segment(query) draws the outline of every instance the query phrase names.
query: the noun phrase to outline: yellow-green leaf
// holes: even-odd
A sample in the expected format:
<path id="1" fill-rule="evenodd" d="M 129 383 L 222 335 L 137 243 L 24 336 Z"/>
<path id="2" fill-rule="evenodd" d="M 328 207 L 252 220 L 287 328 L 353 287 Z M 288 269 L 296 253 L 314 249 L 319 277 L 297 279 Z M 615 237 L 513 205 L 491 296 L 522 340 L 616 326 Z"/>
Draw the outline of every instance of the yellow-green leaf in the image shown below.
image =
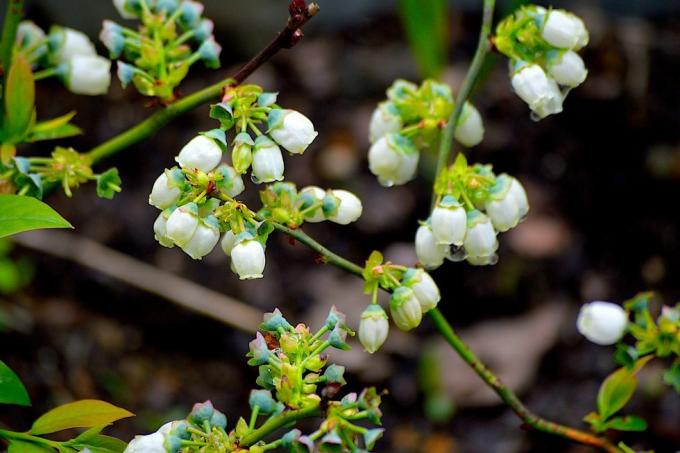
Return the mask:
<path id="1" fill-rule="evenodd" d="M 4 142 L 18 143 L 25 136 L 28 131 L 34 116 L 35 89 L 33 75 L 30 65 L 21 53 L 15 54 L 7 79 L 5 90 L 5 123 L 3 126 L 5 138 Z"/>
<path id="2" fill-rule="evenodd" d="M 34 198 L 25 196 L 0 194 L 0 238 L 26 231 L 38 229 L 51 228 L 72 228 L 72 225 L 46 204 Z"/>
<path id="3" fill-rule="evenodd" d="M 605 420 L 620 410 L 630 399 L 635 391 L 637 384 L 637 376 L 624 368 L 620 368 L 607 377 L 601 386 L 597 398 L 597 406 L 600 416 Z"/>
<path id="4" fill-rule="evenodd" d="M 86 428 L 103 425 L 107 425 L 120 419 L 135 416 L 131 412 L 103 401 L 93 400 L 82 400 L 60 406 L 46 413 L 34 422 L 30 432 L 35 435 L 52 433 L 66 429 L 84 427 Z"/>
<path id="5" fill-rule="evenodd" d="M 18 440 L 12 440 L 9 445 L 7 452 L 10 453 L 53 453 L 53 450 L 51 448 L 34 443 Z"/>

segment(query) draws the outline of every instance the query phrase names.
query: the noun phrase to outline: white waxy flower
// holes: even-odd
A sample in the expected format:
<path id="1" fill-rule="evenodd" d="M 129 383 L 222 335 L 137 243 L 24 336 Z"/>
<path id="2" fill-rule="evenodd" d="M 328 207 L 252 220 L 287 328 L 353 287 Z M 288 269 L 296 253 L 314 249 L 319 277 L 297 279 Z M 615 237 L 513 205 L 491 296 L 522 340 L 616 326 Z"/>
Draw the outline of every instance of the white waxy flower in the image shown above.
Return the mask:
<path id="1" fill-rule="evenodd" d="M 384 310 L 378 304 L 370 304 L 362 313 L 358 333 L 359 340 L 366 351 L 371 354 L 377 351 L 383 345 L 387 338 L 389 333 L 389 326 L 388 317 Z"/>
<path id="2" fill-rule="evenodd" d="M 200 221 L 191 238 L 182 248 L 182 250 L 195 260 L 199 260 L 210 253 L 215 247 L 219 240 L 220 236 L 219 227 L 217 221 L 214 217 L 209 217 Z"/>
<path id="3" fill-rule="evenodd" d="M 361 216 L 363 209 L 361 201 L 358 197 L 349 191 L 341 190 L 332 190 L 331 192 L 333 196 L 340 200 L 339 201 L 336 212 L 329 216 L 329 220 L 342 225 L 346 225 L 356 221 Z"/>
<path id="4" fill-rule="evenodd" d="M 125 44 L 125 40 L 122 27 L 114 22 L 109 20 L 104 20 L 102 29 L 100 33 L 99 38 L 109 51 L 112 59 L 118 58 L 124 50 Z"/>
<path id="5" fill-rule="evenodd" d="M 465 102 L 461 115 L 458 121 L 454 135 L 457 141 L 467 147 L 472 147 L 477 145 L 483 140 L 485 131 L 482 118 L 478 110 L 473 105 L 468 102 Z"/>
<path id="6" fill-rule="evenodd" d="M 217 188 L 223 193 L 228 195 L 231 197 L 236 197 L 246 189 L 240 174 L 231 166 L 224 164 L 217 167 L 217 171 L 221 176 L 223 178 L 216 183 Z"/>
<path id="7" fill-rule="evenodd" d="M 537 118 L 541 119 L 552 114 L 560 113 L 562 111 L 563 95 L 555 81 L 547 76 L 545 72 L 539 65 L 533 64 L 528 64 L 517 70 L 512 76 L 511 82 L 514 90 L 521 99 L 526 102 Z"/>
<path id="8" fill-rule="evenodd" d="M 465 237 L 467 226 L 467 217 L 465 209 L 461 206 L 453 196 L 447 195 L 440 201 L 432 212 L 431 217 L 431 229 L 437 244 L 454 245 L 458 247 L 462 245 Z"/>
<path id="9" fill-rule="evenodd" d="M 473 210 L 468 212 L 468 219 L 467 232 L 464 243 L 465 250 L 468 255 L 468 261 L 472 264 L 480 265 L 485 264 L 492 264 L 495 260 L 495 253 L 498 248 L 497 234 L 489 218 L 478 210 Z"/>
<path id="10" fill-rule="evenodd" d="M 582 59 L 576 52 L 569 50 L 559 56 L 549 63 L 549 73 L 555 80 L 559 84 L 571 87 L 576 87 L 585 81 L 588 72 Z"/>
<path id="11" fill-rule="evenodd" d="M 542 31 L 542 37 L 550 44 L 558 48 L 573 49 L 578 49 L 586 45 L 588 41 L 588 32 L 582 20 L 573 14 L 563 10 L 550 10 L 547 14 Z"/>
<path id="12" fill-rule="evenodd" d="M 174 247 L 174 241 L 167 236 L 167 218 L 161 212 L 155 221 L 153 226 L 154 230 L 154 238 L 158 241 L 160 245 L 170 248 Z"/>
<path id="13" fill-rule="evenodd" d="M 220 244 L 223 251 L 227 256 L 231 256 L 231 253 L 236 242 L 236 235 L 229 229 L 224 235 Z"/>
<path id="14" fill-rule="evenodd" d="M 178 246 L 182 247 L 190 241 L 199 224 L 198 207 L 195 203 L 189 203 L 178 208 L 173 211 L 168 218 L 166 226 L 166 231 L 167 237 L 171 239 Z"/>
<path id="15" fill-rule="evenodd" d="M 215 169 L 220 162 L 222 157 L 222 149 L 219 143 L 212 138 L 202 135 L 198 135 L 186 144 L 175 159 L 182 168 L 192 169 L 196 169 L 207 173 Z"/>
<path id="16" fill-rule="evenodd" d="M 509 192 L 512 197 L 514 197 L 515 201 L 517 204 L 519 211 L 520 218 L 523 219 L 527 216 L 530 208 L 527 195 L 525 190 L 521 183 L 514 177 L 508 176 L 511 180 L 511 184 Z"/>
<path id="17" fill-rule="evenodd" d="M 113 4 L 123 19 L 134 19 L 136 16 L 133 11 L 128 4 L 130 0 L 113 0 Z"/>
<path id="18" fill-rule="evenodd" d="M 44 31 L 32 21 L 26 20 L 19 23 L 17 31 L 16 40 L 20 47 L 26 49 L 32 47 L 34 52 L 36 47 L 43 47 L 39 44 L 45 40 L 46 36 Z"/>
<path id="19" fill-rule="evenodd" d="M 384 136 L 391 133 L 398 133 L 403 127 L 402 119 L 393 103 L 386 101 L 387 102 L 380 103 L 373 113 L 370 121 L 369 132 L 369 137 L 370 143 L 374 143 Z"/>
<path id="20" fill-rule="evenodd" d="M 592 342 L 601 345 L 610 345 L 614 344 L 622 338 L 626 331 L 628 322 L 628 317 L 625 311 L 621 306 L 609 302 L 595 301 L 582 306 L 577 319 L 577 328 L 579 332 Z"/>
<path id="21" fill-rule="evenodd" d="M 265 183 L 284 180 L 284 163 L 282 153 L 278 145 L 266 136 L 260 136 L 256 139 L 253 151 L 252 172 L 252 176 L 256 179 L 258 183 Z"/>
<path id="22" fill-rule="evenodd" d="M 404 273 L 403 285 L 411 288 L 414 292 L 421 306 L 422 313 L 425 313 L 436 307 L 442 298 L 438 287 L 430 275 L 425 270 L 412 268 Z"/>
<path id="23" fill-rule="evenodd" d="M 404 331 L 408 331 L 420 325 L 422 318 L 422 308 L 413 290 L 404 286 L 400 286 L 393 293 L 390 300 L 390 309 L 391 317 L 397 327 Z"/>
<path id="24" fill-rule="evenodd" d="M 515 227 L 519 223 L 522 218 L 517 200 L 511 191 L 512 181 L 507 175 L 499 175 L 496 179 L 496 183 L 490 190 L 490 198 L 485 205 L 485 209 L 495 229 L 499 232 L 505 232 Z"/>
<path id="25" fill-rule="evenodd" d="M 50 33 L 50 46 L 53 50 L 56 63 L 60 64 L 67 63 L 75 56 L 89 56 L 93 57 L 97 55 L 95 48 L 89 37 L 80 31 L 65 27 L 55 27 Z"/>
<path id="26" fill-rule="evenodd" d="M 67 64 L 65 83 L 68 89 L 73 93 L 85 95 L 102 95 L 107 93 L 111 80 L 111 61 L 105 58 L 99 56 L 79 55 L 75 55 Z"/>
<path id="27" fill-rule="evenodd" d="M 319 187 L 315 186 L 307 186 L 300 190 L 300 195 L 304 202 L 300 210 L 304 210 L 316 204 L 322 203 L 326 196 L 326 191 Z M 322 207 L 322 205 L 315 209 L 311 209 L 305 213 L 305 222 L 316 223 L 326 220 Z"/>
<path id="28" fill-rule="evenodd" d="M 368 154 L 369 168 L 372 173 L 377 176 L 380 184 L 387 187 L 404 184 L 411 180 L 415 177 L 418 165 L 419 157 L 419 153 L 411 141 L 407 138 L 395 133 L 391 133 L 384 136 L 376 141 L 371 147 Z"/>
<path id="29" fill-rule="evenodd" d="M 238 239 L 231 251 L 231 258 L 233 268 L 239 276 L 241 280 L 262 278 L 265 265 L 265 255 L 264 248 L 260 242 L 248 234 L 246 232 L 243 237 Z"/>
<path id="30" fill-rule="evenodd" d="M 427 269 L 435 269 L 443 264 L 444 260 L 448 255 L 450 250 L 449 246 L 445 244 L 438 244 L 433 233 L 430 224 L 426 225 L 421 225 L 416 232 L 415 243 L 416 254 L 420 263 Z"/>
<path id="31" fill-rule="evenodd" d="M 158 177 L 154 183 L 149 198 L 149 204 L 161 210 L 165 209 L 173 205 L 179 200 L 182 193 L 180 187 L 181 181 L 184 177 L 180 170 L 176 168 L 172 170 L 167 170 Z"/>
<path id="32" fill-rule="evenodd" d="M 276 142 L 292 154 L 302 154 L 314 140 L 318 134 L 314 129 L 313 123 L 304 115 L 294 110 L 273 109 L 269 114 L 268 119 L 268 133 Z"/>
<path id="33" fill-rule="evenodd" d="M 163 445 L 165 438 L 164 434 L 159 431 L 152 434 L 142 436 L 139 435 L 132 439 L 123 453 L 168 453 Z"/>

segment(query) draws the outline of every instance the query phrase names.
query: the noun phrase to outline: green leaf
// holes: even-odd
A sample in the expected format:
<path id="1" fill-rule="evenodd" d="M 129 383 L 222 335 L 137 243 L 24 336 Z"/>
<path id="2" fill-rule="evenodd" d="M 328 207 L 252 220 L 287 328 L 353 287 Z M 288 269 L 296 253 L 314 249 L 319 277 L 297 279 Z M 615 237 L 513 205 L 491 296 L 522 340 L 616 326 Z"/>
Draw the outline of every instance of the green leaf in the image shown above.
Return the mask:
<path id="1" fill-rule="evenodd" d="M 47 228 L 73 228 L 72 225 L 46 204 L 34 198 L 25 196 L 0 194 L 0 238 L 26 231 Z"/>
<path id="2" fill-rule="evenodd" d="M 59 117 L 49 120 L 39 122 L 33 126 L 26 140 L 27 142 L 31 142 L 64 138 L 82 134 L 82 130 L 76 126 L 68 123 L 76 114 L 75 110 Z"/>
<path id="3" fill-rule="evenodd" d="M 35 89 L 33 76 L 30 65 L 21 53 L 16 53 L 13 60 L 6 82 L 5 93 L 5 123 L 3 127 L 4 142 L 17 143 L 25 136 L 34 120 L 34 113 Z"/>
<path id="4" fill-rule="evenodd" d="M 34 422 L 30 432 L 33 434 L 44 434 L 51 433 L 71 428 L 86 427 L 86 428 L 109 424 L 120 419 L 135 416 L 131 412 L 103 401 L 93 400 L 82 400 L 60 406 L 44 414 Z"/>
<path id="5" fill-rule="evenodd" d="M 671 368 L 666 371 L 663 376 L 663 379 L 665 383 L 673 387 L 678 394 L 680 394 L 680 360 L 676 360 L 671 367 Z"/>
<path id="6" fill-rule="evenodd" d="M 620 431 L 645 431 L 647 428 L 647 424 L 645 420 L 639 417 L 635 416 L 626 416 L 624 417 L 617 417 L 610 419 L 612 420 L 607 421 L 605 425 L 607 429 L 612 429 Z"/>
<path id="7" fill-rule="evenodd" d="M 114 437 L 98 434 L 84 441 L 75 443 L 72 445 L 80 450 L 87 448 L 93 453 L 123 453 L 128 445 L 123 441 Z"/>
<path id="8" fill-rule="evenodd" d="M 18 376 L 2 361 L 0 361 L 0 404 L 13 404 L 23 406 L 31 406 L 29 395 Z"/>
<path id="9" fill-rule="evenodd" d="M 446 62 L 447 46 L 447 0 L 400 0 L 400 9 L 402 21 L 405 28 L 409 44 L 424 77 L 436 77 L 440 76 Z"/>
<path id="10" fill-rule="evenodd" d="M 48 447 L 35 443 L 18 440 L 12 440 L 9 445 L 7 453 L 52 453 L 55 451 Z"/>
<path id="11" fill-rule="evenodd" d="M 597 398 L 597 406 L 600 416 L 605 420 L 620 410 L 630 399 L 635 391 L 637 384 L 637 377 L 630 371 L 624 368 L 620 368 L 607 377 L 601 386 Z"/>
<path id="12" fill-rule="evenodd" d="M 116 168 L 113 168 L 97 176 L 97 195 L 101 198 L 112 199 L 115 195 L 121 191 L 120 184 L 121 186 L 122 181 Z"/>

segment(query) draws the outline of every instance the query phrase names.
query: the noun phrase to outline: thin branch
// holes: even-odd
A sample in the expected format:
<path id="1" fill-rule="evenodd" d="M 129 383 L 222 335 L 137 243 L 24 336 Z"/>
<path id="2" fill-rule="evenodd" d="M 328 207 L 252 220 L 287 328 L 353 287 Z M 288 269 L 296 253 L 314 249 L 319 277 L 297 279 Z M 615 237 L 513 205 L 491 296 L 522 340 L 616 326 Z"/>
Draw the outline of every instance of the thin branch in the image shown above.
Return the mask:
<path id="1" fill-rule="evenodd" d="M 300 41 L 303 35 L 301 28 L 313 17 L 319 12 L 318 4 L 312 3 L 302 9 L 292 10 L 287 24 L 265 48 L 246 64 L 234 75 L 184 98 L 155 113 L 139 124 L 117 135 L 87 152 L 94 164 L 150 137 L 157 131 L 175 118 L 195 108 L 219 97 L 225 87 L 229 85 L 238 85 L 248 78 L 252 73 L 273 56 L 281 50 L 293 47 Z"/>

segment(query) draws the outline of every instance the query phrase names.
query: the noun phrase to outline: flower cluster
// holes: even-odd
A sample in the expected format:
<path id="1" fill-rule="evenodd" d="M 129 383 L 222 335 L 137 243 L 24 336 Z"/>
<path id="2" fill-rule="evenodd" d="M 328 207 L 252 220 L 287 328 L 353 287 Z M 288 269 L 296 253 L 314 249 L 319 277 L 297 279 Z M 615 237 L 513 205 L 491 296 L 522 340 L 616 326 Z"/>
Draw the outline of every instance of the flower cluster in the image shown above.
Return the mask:
<path id="1" fill-rule="evenodd" d="M 364 420 L 376 426 L 381 424 L 380 397 L 373 388 L 366 389 L 358 395 L 352 392 L 339 400 L 334 399 L 345 384 L 344 367 L 328 363 L 328 348 L 348 349 L 345 339 L 348 333 L 354 334 L 346 325 L 344 315 L 333 308 L 321 329 L 314 333 L 303 323 L 293 327 L 278 310 L 267 314 L 247 354 L 250 365 L 260 367 L 257 383 L 261 388 L 251 391 L 249 402 L 251 413 L 248 421 L 242 417 L 227 432 L 227 418 L 209 402 L 196 404 L 186 419 L 165 424 L 154 434 L 133 438 L 124 453 L 152 453 L 247 452 L 258 453 L 279 448 L 298 453 L 311 453 L 317 451 L 349 452 L 371 451 L 383 432 L 383 428 L 366 428 L 355 423 Z M 303 435 L 300 430 L 294 429 L 269 442 L 263 438 L 274 431 L 268 427 L 290 426 L 302 415 L 325 418 L 319 428 L 309 435 Z M 257 427 L 262 417 L 266 419 Z"/>
<path id="2" fill-rule="evenodd" d="M 369 168 L 378 178 L 381 184 L 388 187 L 407 183 L 416 176 L 420 151 L 428 149 L 436 145 L 440 130 L 445 127 L 455 106 L 455 101 L 451 90 L 447 85 L 431 80 L 426 80 L 420 87 L 408 81 L 398 80 L 387 91 L 387 100 L 378 105 L 371 119 L 369 137 L 372 144 L 368 154 Z M 481 116 L 476 108 L 467 101 L 464 106 L 455 131 L 455 139 L 467 147 L 475 146 L 481 142 L 485 134 Z"/>
<path id="3" fill-rule="evenodd" d="M 562 111 L 563 100 L 569 90 L 581 84 L 587 78 L 587 71 L 583 61 L 577 52 L 588 44 L 589 35 L 584 23 L 579 17 L 567 11 L 558 9 L 547 9 L 533 4 L 521 8 L 498 24 L 494 41 L 497 49 L 510 58 L 510 70 L 512 86 L 519 97 L 526 102 L 537 120 Z"/>
<path id="4" fill-rule="evenodd" d="M 156 97 L 165 103 L 174 100 L 176 88 L 186 76 L 191 66 L 201 60 L 205 66 L 212 69 L 219 68 L 221 47 L 215 40 L 213 34 L 214 24 L 211 20 L 202 17 L 204 7 L 201 3 L 191 0 L 114 0 L 114 4 L 124 19 L 138 19 L 141 23 L 137 30 L 119 24 L 106 19 L 99 37 L 107 48 L 112 59 L 118 59 L 117 74 L 124 88 L 131 82 L 142 95 Z"/>
<path id="5" fill-rule="evenodd" d="M 498 243 L 497 236 L 498 232 L 505 232 L 517 226 L 528 215 L 529 207 L 526 191 L 518 180 L 506 174 L 495 175 L 490 165 L 477 164 L 469 166 L 465 157 L 460 153 L 454 164 L 440 174 L 435 185 L 436 203 L 429 218 L 421 224 L 416 233 L 415 240 L 416 253 L 421 264 L 427 269 L 435 269 L 442 265 L 445 259 L 456 261 L 466 261 L 474 265 L 488 265 L 496 263 Z"/>
<path id="6" fill-rule="evenodd" d="M 35 73 L 35 78 L 40 79 L 52 76 L 58 76 L 68 89 L 74 93 L 85 95 L 98 95 L 105 94 L 108 90 L 111 78 L 110 72 L 111 62 L 97 54 L 94 45 L 84 33 L 67 27 L 52 26 L 48 35 L 32 21 L 22 21 L 19 26 L 16 39 L 16 50 L 22 53 L 33 68 L 42 70 Z"/>
<path id="7" fill-rule="evenodd" d="M 362 274 L 365 281 L 365 292 L 372 295 L 372 303 L 362 312 L 359 330 L 359 339 L 366 351 L 370 353 L 376 352 L 387 339 L 389 332 L 388 316 L 384 309 L 378 304 L 377 293 L 380 288 L 384 289 L 392 293 L 389 304 L 390 314 L 395 325 L 403 331 L 408 331 L 416 327 L 421 323 L 423 315 L 437 306 L 441 298 L 437 285 L 428 273 L 422 269 L 402 266 L 383 261 L 383 255 L 375 250 L 367 260 Z"/>

